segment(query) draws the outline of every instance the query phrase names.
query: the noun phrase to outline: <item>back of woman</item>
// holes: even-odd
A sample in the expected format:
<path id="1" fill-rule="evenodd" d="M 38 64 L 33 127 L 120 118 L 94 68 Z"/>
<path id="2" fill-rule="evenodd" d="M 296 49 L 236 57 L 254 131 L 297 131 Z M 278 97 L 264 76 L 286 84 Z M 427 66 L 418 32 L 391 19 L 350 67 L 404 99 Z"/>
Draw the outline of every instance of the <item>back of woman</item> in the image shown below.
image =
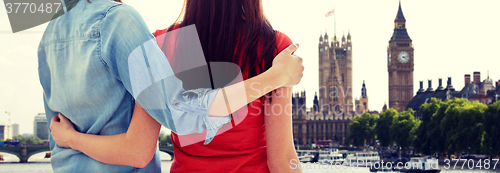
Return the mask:
<path id="1" fill-rule="evenodd" d="M 167 29 L 156 31 L 153 35 L 158 36 L 176 29 L 194 24 L 198 33 L 205 57 L 207 62 L 228 62 L 236 64 L 240 67 L 243 80 L 256 76 L 271 67 L 273 58 L 293 42 L 284 34 L 274 30 L 263 14 L 261 0 L 236 1 L 232 0 L 186 0 L 183 12 L 176 23 Z M 232 120 L 219 129 L 216 136 L 210 144 L 204 146 L 202 141 L 188 145 L 182 145 L 181 140 L 198 138 L 203 139 L 205 134 L 196 134 L 180 136 L 172 132 L 172 139 L 175 155 L 170 172 L 269 172 L 267 162 L 265 123 L 264 119 L 266 110 L 264 108 L 264 97 L 250 103 L 247 107 L 243 108 L 232 114 Z M 164 50 L 171 64 L 177 64 L 190 63 L 179 59 L 168 55 L 173 53 Z M 158 46 L 164 45 L 165 39 L 157 39 Z M 177 72 L 176 66 L 172 65 L 173 70 Z M 183 82 L 190 80 L 186 77 Z M 166 40 L 168 42 L 173 40 Z"/>

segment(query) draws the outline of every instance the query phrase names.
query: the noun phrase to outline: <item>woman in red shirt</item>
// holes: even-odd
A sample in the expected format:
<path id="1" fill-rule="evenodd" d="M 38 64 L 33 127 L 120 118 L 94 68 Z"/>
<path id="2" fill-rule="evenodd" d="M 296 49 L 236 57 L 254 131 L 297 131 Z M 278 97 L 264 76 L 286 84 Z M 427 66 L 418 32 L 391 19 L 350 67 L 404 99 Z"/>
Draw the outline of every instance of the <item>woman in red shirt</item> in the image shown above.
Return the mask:
<path id="1" fill-rule="evenodd" d="M 190 139 L 203 137 L 203 135 L 195 134 L 180 136 L 172 132 L 172 138 L 175 156 L 172 163 L 171 172 L 288 172 L 301 171 L 291 164 L 299 162 L 293 144 L 291 107 L 292 87 L 277 89 L 267 96 L 258 99 L 250 103 L 247 108 L 242 108 L 232 115 L 232 122 L 224 125 L 210 144 L 204 146 L 202 141 L 186 146 L 182 144 L 182 139 Z M 165 41 L 172 41 L 157 38 L 168 31 L 195 24 L 205 56 L 207 62 L 231 62 L 239 65 L 244 79 L 250 78 L 260 74 L 271 67 L 273 59 L 277 54 L 293 42 L 283 33 L 274 30 L 264 15 L 261 0 L 185 0 L 184 8 L 176 23 L 164 30 L 157 30 L 154 34 L 158 43 L 172 64 L 183 64 L 182 59 L 175 59 L 175 53 L 162 46 Z M 164 45 L 176 45 L 168 43 Z M 269 95 L 271 99 L 266 99 Z"/>

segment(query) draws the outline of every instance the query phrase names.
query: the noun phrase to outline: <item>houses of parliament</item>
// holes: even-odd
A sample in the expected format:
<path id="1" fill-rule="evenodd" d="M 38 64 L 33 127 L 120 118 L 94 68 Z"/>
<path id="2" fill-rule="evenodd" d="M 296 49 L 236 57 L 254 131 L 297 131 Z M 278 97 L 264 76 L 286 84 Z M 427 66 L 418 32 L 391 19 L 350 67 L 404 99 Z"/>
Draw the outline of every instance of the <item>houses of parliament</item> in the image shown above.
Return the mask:
<path id="1" fill-rule="evenodd" d="M 307 110 L 306 99 L 306 92 L 295 93 L 292 100 L 293 108 L 292 114 L 293 120 L 293 134 L 295 143 L 299 145 L 308 145 L 314 143 L 319 140 L 332 140 L 333 144 L 344 145 L 349 134 L 349 122 L 354 116 L 362 114 L 369 111 L 368 104 L 367 89 L 364 81 L 360 94 L 361 96 L 353 102 L 353 93 L 352 89 L 353 81 L 353 45 L 350 32 L 346 35 L 343 35 L 341 39 L 338 39 L 335 33 L 331 41 L 327 33 L 320 35 L 318 47 L 319 61 L 318 71 L 319 75 L 319 92 L 315 94 L 312 107 Z M 388 54 L 389 102 L 390 107 L 400 111 L 404 110 L 413 96 L 413 49 L 412 42 L 406 30 L 405 19 L 400 5 L 396 16 L 393 36 L 389 39 Z"/>

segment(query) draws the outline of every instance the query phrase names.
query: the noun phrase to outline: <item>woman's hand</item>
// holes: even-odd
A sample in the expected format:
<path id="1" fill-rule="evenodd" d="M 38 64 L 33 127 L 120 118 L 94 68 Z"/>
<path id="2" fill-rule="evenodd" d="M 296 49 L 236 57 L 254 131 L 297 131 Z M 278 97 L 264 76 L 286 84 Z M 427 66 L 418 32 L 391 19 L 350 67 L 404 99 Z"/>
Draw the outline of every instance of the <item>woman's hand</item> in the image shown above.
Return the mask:
<path id="1" fill-rule="evenodd" d="M 281 86 L 290 86 L 297 85 L 300 81 L 303 75 L 304 67 L 302 64 L 303 60 L 298 56 L 292 54 L 297 50 L 299 46 L 298 44 L 292 44 L 281 52 L 275 57 L 273 61 L 273 66 L 269 69 L 278 75 L 277 79 L 281 80 Z"/>
<path id="2" fill-rule="evenodd" d="M 74 137 L 76 132 L 73 125 L 70 121 L 70 120 L 60 113 L 56 116 L 54 116 L 51 120 L 50 128 L 51 130 L 51 134 L 53 138 L 59 147 L 66 148 L 71 148 L 71 145 L 72 137 Z"/>

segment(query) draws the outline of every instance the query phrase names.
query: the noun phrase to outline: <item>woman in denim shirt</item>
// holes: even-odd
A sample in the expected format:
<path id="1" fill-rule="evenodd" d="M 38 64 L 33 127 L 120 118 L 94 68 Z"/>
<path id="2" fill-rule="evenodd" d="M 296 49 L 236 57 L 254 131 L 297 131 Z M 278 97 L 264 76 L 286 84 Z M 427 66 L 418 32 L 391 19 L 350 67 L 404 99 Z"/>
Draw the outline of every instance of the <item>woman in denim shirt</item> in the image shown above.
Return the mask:
<path id="1" fill-rule="evenodd" d="M 47 118 L 52 120 L 50 124 L 52 131 L 50 144 L 53 152 L 51 162 L 55 172 L 128 172 L 132 171 L 149 172 L 161 171 L 156 143 L 161 124 L 181 135 L 206 131 L 205 145 L 211 141 L 219 128 L 230 120 L 229 114 L 244 106 L 251 101 L 279 87 L 294 85 L 300 81 L 303 69 L 301 59 L 290 55 L 296 48 L 295 44 L 272 60 L 274 65 L 266 72 L 242 82 L 220 89 L 198 89 L 185 91 L 180 80 L 176 78 L 165 56 L 159 48 L 139 14 L 132 8 L 124 4 L 103 0 L 95 0 L 91 2 L 66 0 L 64 7 L 65 14 L 51 21 L 47 27 L 38 49 L 40 81 L 44 90 L 44 99 Z M 242 89 L 246 92 L 246 97 L 241 97 Z M 253 82 L 261 85 L 250 87 Z M 66 115 L 67 119 L 58 113 Z"/>

